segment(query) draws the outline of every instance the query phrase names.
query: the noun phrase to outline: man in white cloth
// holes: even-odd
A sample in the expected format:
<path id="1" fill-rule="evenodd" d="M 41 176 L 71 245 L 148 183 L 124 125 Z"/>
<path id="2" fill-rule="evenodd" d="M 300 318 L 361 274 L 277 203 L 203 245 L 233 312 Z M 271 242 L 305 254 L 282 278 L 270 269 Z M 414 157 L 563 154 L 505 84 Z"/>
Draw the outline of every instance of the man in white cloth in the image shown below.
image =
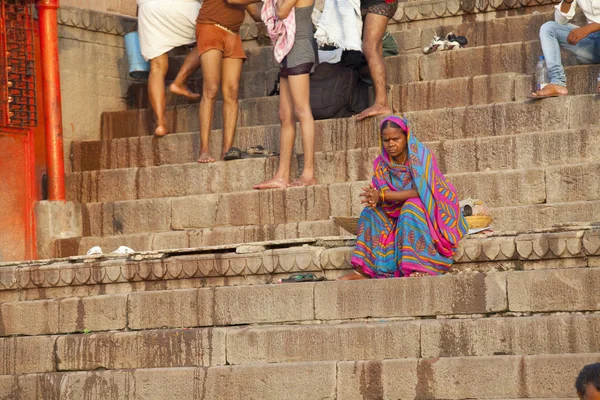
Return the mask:
<path id="1" fill-rule="evenodd" d="M 168 69 L 168 57 L 167 52 L 176 47 L 195 43 L 196 19 L 202 4 L 197 0 L 137 0 L 138 10 L 138 26 L 141 52 L 145 59 L 150 61 L 150 73 L 148 83 L 148 90 L 150 102 L 157 118 L 157 126 L 155 130 L 155 135 L 160 137 L 169 133 L 166 118 L 166 104 L 165 79 Z M 199 100 L 199 94 L 190 92 L 186 86 L 187 79 L 200 68 L 200 61 L 195 47 L 187 56 L 175 80 L 170 86 L 170 91 L 175 94 L 184 96 L 192 100 Z"/>
<path id="2" fill-rule="evenodd" d="M 550 21 L 543 24 L 540 30 L 540 39 L 543 53 L 547 64 L 549 84 L 533 93 L 528 97 L 536 99 L 551 97 L 564 96 L 568 94 L 565 72 L 561 60 L 561 48 L 573 53 L 580 64 L 600 64 L 600 0 L 563 0 L 555 8 L 555 21 Z M 588 22 L 583 27 L 579 27 L 569 22 L 575 17 L 576 5 L 579 5 Z"/>

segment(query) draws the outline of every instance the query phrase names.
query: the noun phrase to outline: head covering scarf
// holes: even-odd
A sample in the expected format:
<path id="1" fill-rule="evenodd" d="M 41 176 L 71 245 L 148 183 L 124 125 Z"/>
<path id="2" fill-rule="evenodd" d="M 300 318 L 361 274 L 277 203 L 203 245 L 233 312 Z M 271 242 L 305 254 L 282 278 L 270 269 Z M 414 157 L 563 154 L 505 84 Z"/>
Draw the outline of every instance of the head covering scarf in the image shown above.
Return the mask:
<path id="1" fill-rule="evenodd" d="M 439 253 L 444 256 L 451 257 L 459 242 L 468 230 L 466 222 L 461 212 L 455 188 L 444 176 L 440 171 L 435 157 L 427 147 L 421 143 L 413 133 L 406 119 L 395 116 L 389 116 L 383 120 L 380 126 L 380 142 L 382 128 L 387 121 L 391 121 L 395 123 L 407 134 L 408 168 L 413 181 L 413 187 L 417 192 L 424 207 L 428 225 L 434 242 Z M 381 154 L 374 162 L 374 168 L 375 174 L 373 182 L 378 189 L 403 190 L 394 185 L 394 177 L 400 177 L 407 167 L 393 163 L 381 142 Z M 401 206 L 386 206 L 386 211 L 391 216 L 398 216 Z"/>

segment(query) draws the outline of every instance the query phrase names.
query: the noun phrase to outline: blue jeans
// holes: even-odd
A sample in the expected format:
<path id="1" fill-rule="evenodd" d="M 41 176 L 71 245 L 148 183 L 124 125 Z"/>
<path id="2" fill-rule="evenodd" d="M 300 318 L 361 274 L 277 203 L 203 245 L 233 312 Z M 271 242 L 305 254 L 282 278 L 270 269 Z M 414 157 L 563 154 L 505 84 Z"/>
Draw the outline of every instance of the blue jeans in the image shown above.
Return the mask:
<path id="1" fill-rule="evenodd" d="M 560 49 L 561 47 L 573 53 L 578 61 L 582 64 L 595 64 L 600 63 L 600 32 L 594 32 L 580 41 L 576 45 L 572 45 L 567 42 L 567 37 L 572 30 L 578 28 L 576 25 L 570 24 L 562 25 L 555 21 L 549 21 L 542 25 L 540 32 L 540 37 L 542 49 L 546 62 L 550 83 L 566 86 L 566 78 L 563 66 L 562 67 Z"/>

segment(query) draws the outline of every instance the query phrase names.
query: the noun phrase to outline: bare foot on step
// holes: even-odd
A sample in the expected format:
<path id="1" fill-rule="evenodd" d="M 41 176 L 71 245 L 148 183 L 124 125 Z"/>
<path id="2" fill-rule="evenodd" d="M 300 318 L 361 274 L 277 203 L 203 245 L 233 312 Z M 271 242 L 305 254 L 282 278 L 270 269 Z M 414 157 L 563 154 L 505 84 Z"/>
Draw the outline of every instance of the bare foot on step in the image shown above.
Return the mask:
<path id="1" fill-rule="evenodd" d="M 430 274 L 424 272 L 420 272 L 414 271 L 408 276 L 413 277 L 423 277 L 430 276 Z"/>
<path id="2" fill-rule="evenodd" d="M 356 270 L 354 270 L 342 276 L 337 279 L 338 281 L 355 280 L 361 280 L 370 279 L 370 277 Z"/>
<path id="3" fill-rule="evenodd" d="M 198 163 L 211 163 L 215 162 L 215 160 L 208 152 L 204 152 L 200 154 L 198 161 Z"/>
<path id="4" fill-rule="evenodd" d="M 295 187 L 308 186 L 319 184 L 317 180 L 313 178 L 306 178 L 302 176 L 301 177 L 294 181 L 290 184 L 287 186 L 291 187 Z"/>
<path id="5" fill-rule="evenodd" d="M 185 87 L 181 86 L 174 82 L 169 86 L 169 88 L 170 92 L 177 95 L 183 96 L 189 99 L 190 100 L 196 100 L 200 99 L 200 94 L 194 93 L 189 90 Z"/>
<path id="6" fill-rule="evenodd" d="M 286 188 L 290 181 L 282 178 L 273 178 L 271 179 L 263 182 L 257 185 L 254 185 L 253 188 L 258 190 L 273 189 Z"/>
<path id="7" fill-rule="evenodd" d="M 164 125 L 158 125 L 156 129 L 155 130 L 155 136 L 160 137 L 162 137 L 169 133 L 167 127 Z"/>
<path id="8" fill-rule="evenodd" d="M 370 117 L 382 115 L 387 115 L 391 114 L 392 111 L 391 111 L 390 107 L 381 105 L 379 104 L 373 104 L 373 105 L 360 113 L 355 117 L 359 121 Z"/>

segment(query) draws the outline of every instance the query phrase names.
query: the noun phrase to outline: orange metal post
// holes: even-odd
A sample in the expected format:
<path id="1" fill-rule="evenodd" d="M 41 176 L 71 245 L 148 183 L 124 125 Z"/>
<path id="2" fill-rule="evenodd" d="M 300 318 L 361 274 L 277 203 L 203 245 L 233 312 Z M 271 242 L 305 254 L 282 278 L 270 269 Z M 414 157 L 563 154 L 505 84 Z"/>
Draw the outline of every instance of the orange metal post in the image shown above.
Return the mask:
<path id="1" fill-rule="evenodd" d="M 58 50 L 58 35 L 57 12 L 59 5 L 59 0 L 37 0 L 37 6 L 39 17 L 43 83 L 44 111 L 44 121 L 45 129 L 49 200 L 65 200 L 64 169 L 63 137 L 59 61 Z"/>

